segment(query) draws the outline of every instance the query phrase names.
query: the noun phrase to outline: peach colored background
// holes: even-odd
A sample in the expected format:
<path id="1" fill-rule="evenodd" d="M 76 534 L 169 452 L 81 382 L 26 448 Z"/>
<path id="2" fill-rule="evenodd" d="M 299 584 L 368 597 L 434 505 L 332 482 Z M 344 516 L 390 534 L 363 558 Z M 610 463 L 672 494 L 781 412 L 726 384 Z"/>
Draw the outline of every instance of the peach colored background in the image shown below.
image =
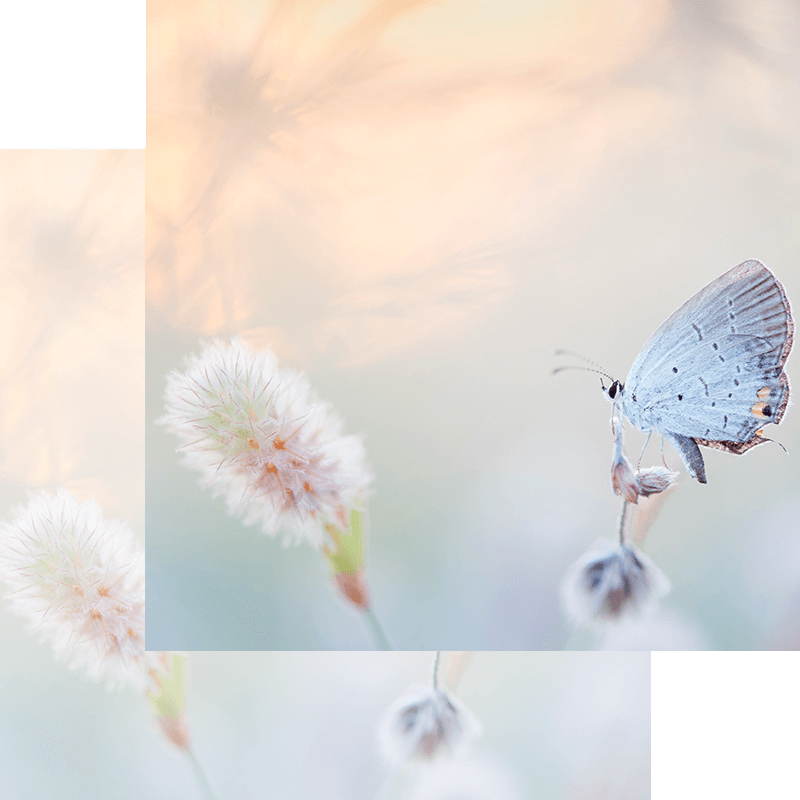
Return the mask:
<path id="1" fill-rule="evenodd" d="M 108 516 L 130 520 L 143 538 L 144 486 L 143 416 L 144 374 L 143 310 L 144 306 L 144 228 L 143 223 L 144 153 L 133 151 L 5 151 L 0 154 L 0 263 L 2 267 L 2 292 L 0 296 L 0 469 L 4 514 L 26 498 L 28 489 L 66 487 L 81 500 L 95 498 Z"/>

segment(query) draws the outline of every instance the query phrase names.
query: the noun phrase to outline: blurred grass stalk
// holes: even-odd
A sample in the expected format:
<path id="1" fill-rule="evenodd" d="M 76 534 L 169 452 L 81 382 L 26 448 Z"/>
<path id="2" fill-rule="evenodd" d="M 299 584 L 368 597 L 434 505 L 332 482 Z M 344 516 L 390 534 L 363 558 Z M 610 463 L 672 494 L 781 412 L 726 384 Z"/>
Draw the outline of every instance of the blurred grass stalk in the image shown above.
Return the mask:
<path id="1" fill-rule="evenodd" d="M 192 746 L 184 711 L 186 703 L 188 668 L 188 657 L 179 653 L 161 653 L 163 669 L 150 674 L 154 686 L 146 692 L 146 696 L 155 713 L 158 724 L 165 736 L 185 754 L 203 794 L 206 800 L 220 800 L 220 796 L 214 788 L 197 755 Z"/>

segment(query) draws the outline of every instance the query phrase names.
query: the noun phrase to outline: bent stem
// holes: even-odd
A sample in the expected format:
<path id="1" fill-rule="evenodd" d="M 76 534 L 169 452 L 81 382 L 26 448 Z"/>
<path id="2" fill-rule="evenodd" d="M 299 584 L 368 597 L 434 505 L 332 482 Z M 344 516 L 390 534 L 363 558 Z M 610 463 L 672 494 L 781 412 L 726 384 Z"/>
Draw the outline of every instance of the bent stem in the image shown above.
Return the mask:
<path id="1" fill-rule="evenodd" d="M 195 774 L 196 779 L 202 790 L 204 797 L 208 800 L 220 800 L 219 796 L 210 781 L 195 753 L 191 747 L 186 747 L 185 752 Z"/>
<path id="2" fill-rule="evenodd" d="M 363 612 L 366 625 L 374 646 L 379 650 L 392 651 L 395 649 L 391 643 L 383 627 L 371 607 L 366 607 Z"/>

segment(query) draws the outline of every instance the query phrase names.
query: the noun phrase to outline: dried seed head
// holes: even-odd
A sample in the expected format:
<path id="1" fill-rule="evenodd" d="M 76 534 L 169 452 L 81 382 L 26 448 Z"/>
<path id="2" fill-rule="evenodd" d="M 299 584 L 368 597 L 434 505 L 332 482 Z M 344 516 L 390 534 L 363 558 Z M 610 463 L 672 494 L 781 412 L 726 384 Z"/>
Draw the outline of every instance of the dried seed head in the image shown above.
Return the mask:
<path id="1" fill-rule="evenodd" d="M 634 504 L 638 503 L 638 497 L 640 493 L 637 477 L 627 457 L 618 449 L 612 464 L 612 485 L 616 494 L 621 496 L 627 501 Z"/>
<path id="2" fill-rule="evenodd" d="M 663 467 L 651 467 L 639 471 L 637 475 L 638 490 L 640 495 L 646 497 L 663 492 L 674 485 L 678 477 L 678 473 Z"/>
<path id="3" fill-rule="evenodd" d="M 637 548 L 630 544 L 623 544 L 587 554 L 573 565 L 564 580 L 563 595 L 567 612 L 574 621 L 581 624 L 618 619 L 623 616 L 644 610 L 669 591 L 669 582 L 660 570 Z"/>
<path id="4" fill-rule="evenodd" d="M 427 760 L 445 753 L 454 753 L 480 734 L 481 726 L 468 709 L 445 688 L 425 686 L 415 688 L 395 703 L 387 712 L 379 728 L 379 738 L 384 754 L 389 762 L 400 765 L 412 761 Z"/>

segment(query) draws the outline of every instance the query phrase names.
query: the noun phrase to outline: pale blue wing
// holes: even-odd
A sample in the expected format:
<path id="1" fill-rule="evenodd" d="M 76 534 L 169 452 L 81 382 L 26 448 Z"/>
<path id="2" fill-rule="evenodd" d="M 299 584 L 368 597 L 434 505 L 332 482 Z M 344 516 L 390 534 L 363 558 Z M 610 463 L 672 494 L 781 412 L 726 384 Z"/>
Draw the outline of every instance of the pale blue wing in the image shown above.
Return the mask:
<path id="1" fill-rule="evenodd" d="M 626 414 L 640 428 L 692 439 L 698 443 L 739 453 L 763 441 L 756 433 L 767 423 L 779 423 L 788 404 L 789 386 L 783 367 L 792 345 L 793 325 L 789 303 L 782 286 L 768 269 L 758 261 L 747 261 L 722 275 L 691 298 L 665 321 L 644 345 L 631 370 L 624 386 L 623 407 Z M 689 454 L 681 451 L 686 462 Z"/>

